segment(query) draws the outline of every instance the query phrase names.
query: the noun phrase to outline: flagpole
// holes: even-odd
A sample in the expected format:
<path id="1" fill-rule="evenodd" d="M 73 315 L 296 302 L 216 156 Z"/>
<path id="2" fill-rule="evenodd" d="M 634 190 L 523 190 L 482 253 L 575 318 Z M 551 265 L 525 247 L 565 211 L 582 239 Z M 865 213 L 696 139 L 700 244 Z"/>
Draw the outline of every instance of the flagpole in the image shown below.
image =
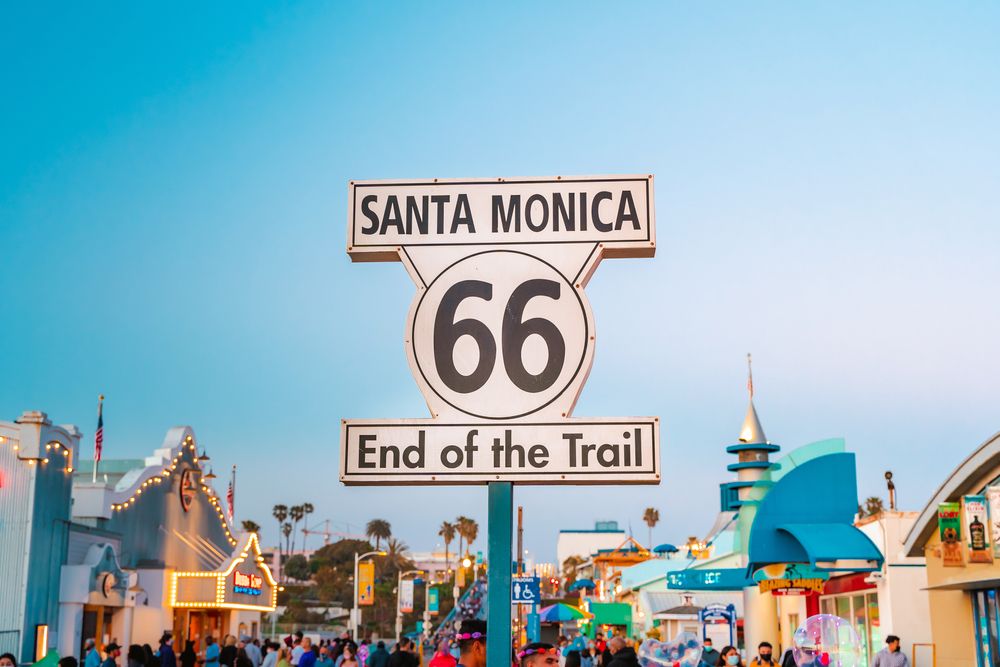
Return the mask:
<path id="1" fill-rule="evenodd" d="M 97 480 L 97 471 L 100 459 L 100 455 L 97 446 L 97 434 L 95 431 L 95 451 L 94 464 L 92 474 L 92 483 L 96 484 Z M 102 429 L 102 415 L 104 395 L 102 393 L 99 397 L 98 422 L 98 429 Z"/>
<path id="2" fill-rule="evenodd" d="M 236 466 L 235 463 L 232 467 L 231 486 L 232 491 L 231 512 L 230 520 L 231 524 L 235 527 L 235 495 L 236 473 Z"/>

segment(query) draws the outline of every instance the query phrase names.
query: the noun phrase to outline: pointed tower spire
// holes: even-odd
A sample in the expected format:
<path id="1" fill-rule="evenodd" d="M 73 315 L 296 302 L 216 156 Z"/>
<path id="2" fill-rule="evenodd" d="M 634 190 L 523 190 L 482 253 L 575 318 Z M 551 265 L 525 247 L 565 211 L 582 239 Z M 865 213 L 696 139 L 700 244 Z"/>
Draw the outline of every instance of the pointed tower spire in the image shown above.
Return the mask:
<path id="1" fill-rule="evenodd" d="M 739 436 L 739 442 L 745 444 L 760 444 L 768 442 L 764 433 L 753 403 L 753 397 L 754 391 L 752 373 L 752 356 L 748 352 L 747 356 L 748 372 L 747 388 L 749 396 L 749 403 L 746 415 Z"/>
<path id="2" fill-rule="evenodd" d="M 727 466 L 728 471 L 737 473 L 737 481 L 720 484 L 721 498 L 721 511 L 737 511 L 747 498 L 751 488 L 762 479 L 765 470 L 772 466 L 768 455 L 780 450 L 779 446 L 768 441 L 759 420 L 753 401 L 754 391 L 752 373 L 752 359 L 749 353 L 747 359 L 748 370 L 747 387 L 749 403 L 737 444 L 726 447 L 727 453 L 737 455 L 738 461 Z"/>

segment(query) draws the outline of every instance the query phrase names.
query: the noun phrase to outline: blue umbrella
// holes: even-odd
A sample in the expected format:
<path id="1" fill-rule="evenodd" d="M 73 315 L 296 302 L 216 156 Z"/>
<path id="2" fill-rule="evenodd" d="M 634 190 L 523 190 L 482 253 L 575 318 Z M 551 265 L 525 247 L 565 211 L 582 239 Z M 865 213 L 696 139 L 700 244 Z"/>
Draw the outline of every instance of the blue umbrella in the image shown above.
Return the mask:
<path id="1" fill-rule="evenodd" d="M 653 549 L 654 553 L 662 554 L 667 553 L 676 553 L 680 550 L 674 545 L 665 543 L 657 546 Z"/>
<path id="2" fill-rule="evenodd" d="M 582 589 L 596 589 L 596 583 L 591 579 L 578 579 L 567 589 L 570 591 L 574 591 Z"/>

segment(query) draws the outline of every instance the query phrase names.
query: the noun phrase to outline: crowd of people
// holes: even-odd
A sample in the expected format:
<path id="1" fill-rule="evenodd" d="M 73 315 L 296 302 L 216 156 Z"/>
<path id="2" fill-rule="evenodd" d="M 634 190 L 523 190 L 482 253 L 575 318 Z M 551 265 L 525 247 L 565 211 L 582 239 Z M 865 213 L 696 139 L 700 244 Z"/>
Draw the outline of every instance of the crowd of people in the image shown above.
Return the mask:
<path id="1" fill-rule="evenodd" d="M 92 638 L 86 641 L 82 666 L 75 657 L 67 656 L 58 660 L 58 667 L 419 667 L 422 663 L 419 648 L 413 640 L 403 637 L 389 651 L 384 641 L 373 643 L 366 639 L 357 644 L 346 632 L 337 638 L 314 642 L 299 631 L 279 641 L 260 640 L 246 636 L 225 635 L 218 642 L 212 637 L 206 637 L 201 652 L 195 651 L 195 641 L 188 640 L 180 654 L 175 653 L 172 636 L 164 634 L 156 651 L 148 644 L 129 646 L 123 662 L 119 664 L 122 647 L 113 642 L 105 646 L 103 657 Z M 635 644 L 620 636 L 606 638 L 598 632 L 593 639 L 560 637 L 555 644 L 532 642 L 511 653 L 511 667 L 641 667 Z M 487 621 L 467 617 L 448 638 L 441 640 L 426 662 L 428 667 L 486 667 Z M 700 667 L 797 667 L 790 648 L 778 661 L 769 642 L 760 642 L 755 657 L 745 666 L 738 648 L 730 646 L 715 650 L 711 638 L 704 638 Z M 908 658 L 900 650 L 900 638 L 892 634 L 886 638 L 886 647 L 874 656 L 873 667 L 908 667 Z M 13 654 L 0 654 L 0 667 L 19 667 Z"/>

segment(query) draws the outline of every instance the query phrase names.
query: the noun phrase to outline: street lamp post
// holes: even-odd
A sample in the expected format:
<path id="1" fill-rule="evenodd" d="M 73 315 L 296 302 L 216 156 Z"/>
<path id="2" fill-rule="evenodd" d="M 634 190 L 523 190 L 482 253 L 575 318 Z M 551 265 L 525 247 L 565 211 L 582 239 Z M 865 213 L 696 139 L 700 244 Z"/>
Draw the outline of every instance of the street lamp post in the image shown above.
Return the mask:
<path id="1" fill-rule="evenodd" d="M 386 556 L 386 551 L 373 551 L 362 554 L 355 553 L 354 562 L 354 589 L 352 611 L 350 624 L 352 637 L 358 641 L 358 630 L 360 626 L 360 616 L 361 612 L 358 604 L 359 586 L 359 563 L 370 556 Z"/>
<path id="2" fill-rule="evenodd" d="M 425 572 L 420 569 L 415 569 L 404 572 L 400 571 L 397 584 L 397 604 L 396 625 L 395 627 L 397 640 L 401 638 L 402 634 L 402 619 L 401 598 L 402 589 L 401 588 L 403 578 L 412 574 L 422 574 Z"/>

